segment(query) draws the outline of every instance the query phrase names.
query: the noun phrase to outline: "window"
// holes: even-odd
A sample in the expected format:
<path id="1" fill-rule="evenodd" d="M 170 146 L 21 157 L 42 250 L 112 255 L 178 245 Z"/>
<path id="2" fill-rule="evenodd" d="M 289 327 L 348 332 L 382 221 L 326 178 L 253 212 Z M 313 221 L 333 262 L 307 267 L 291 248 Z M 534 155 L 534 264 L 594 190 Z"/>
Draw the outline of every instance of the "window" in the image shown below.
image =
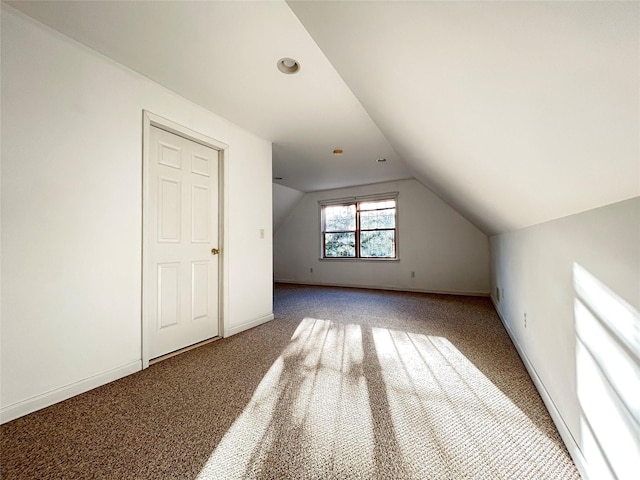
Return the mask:
<path id="1" fill-rule="evenodd" d="M 397 194 L 388 194 L 384 196 L 366 197 L 321 202 L 321 230 L 322 258 L 352 258 L 375 259 L 397 259 Z"/>

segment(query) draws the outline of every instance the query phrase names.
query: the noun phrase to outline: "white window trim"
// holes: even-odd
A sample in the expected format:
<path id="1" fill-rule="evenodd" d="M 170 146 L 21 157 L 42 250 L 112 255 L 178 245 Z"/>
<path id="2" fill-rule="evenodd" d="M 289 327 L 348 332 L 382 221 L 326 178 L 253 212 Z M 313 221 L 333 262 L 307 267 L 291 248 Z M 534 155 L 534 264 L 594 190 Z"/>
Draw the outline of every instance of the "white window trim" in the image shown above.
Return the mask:
<path id="1" fill-rule="evenodd" d="M 337 205 L 345 203 L 372 201 L 390 199 L 388 200 L 394 199 L 397 203 L 399 192 L 387 192 L 389 193 L 367 195 L 363 196 L 356 196 L 346 197 L 335 199 L 319 200 L 318 203 L 320 206 L 333 205 Z"/>
<path id="2" fill-rule="evenodd" d="M 328 199 L 318 201 L 318 221 L 319 231 L 317 238 L 319 241 L 319 261 L 326 262 L 399 262 L 400 258 L 399 237 L 400 237 L 399 216 L 398 214 L 399 210 L 399 192 L 388 192 L 386 193 Z M 396 204 L 395 219 L 395 258 L 379 257 L 324 257 L 322 235 L 323 237 L 322 220 L 322 210 L 324 206 L 338 205 L 359 202 L 376 201 L 379 200 L 395 200 Z"/>

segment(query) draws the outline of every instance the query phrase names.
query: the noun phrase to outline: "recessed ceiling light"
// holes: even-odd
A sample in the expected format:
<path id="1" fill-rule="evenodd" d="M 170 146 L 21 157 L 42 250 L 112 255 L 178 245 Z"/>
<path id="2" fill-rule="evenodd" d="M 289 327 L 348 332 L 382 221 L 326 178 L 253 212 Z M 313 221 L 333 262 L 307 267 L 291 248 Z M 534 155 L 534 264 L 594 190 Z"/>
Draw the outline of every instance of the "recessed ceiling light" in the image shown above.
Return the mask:
<path id="1" fill-rule="evenodd" d="M 378 158 L 377 161 L 379 163 L 383 163 L 387 161 L 387 159 L 385 158 Z"/>
<path id="2" fill-rule="evenodd" d="M 284 178 L 282 177 L 273 177 L 273 180 L 281 180 Z"/>
<path id="3" fill-rule="evenodd" d="M 282 73 L 287 74 L 295 74 L 300 70 L 300 66 L 299 62 L 292 58 L 284 57 L 277 62 L 277 67 Z"/>
<path id="4" fill-rule="evenodd" d="M 341 149 L 334 149 L 333 152 L 334 155 L 341 155 L 343 154 L 343 150 Z"/>

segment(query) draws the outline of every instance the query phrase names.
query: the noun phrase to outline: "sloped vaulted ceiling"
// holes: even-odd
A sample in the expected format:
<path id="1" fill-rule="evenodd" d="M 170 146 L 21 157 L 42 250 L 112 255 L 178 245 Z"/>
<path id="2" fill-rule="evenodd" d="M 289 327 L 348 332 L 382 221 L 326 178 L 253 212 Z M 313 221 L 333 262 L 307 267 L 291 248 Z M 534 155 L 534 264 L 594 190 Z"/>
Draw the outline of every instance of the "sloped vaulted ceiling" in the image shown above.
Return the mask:
<path id="1" fill-rule="evenodd" d="M 288 3 L 394 148 L 420 180 L 490 234 L 523 227 L 640 195 L 640 2 L 295 2 Z"/>
<path id="2" fill-rule="evenodd" d="M 283 177 L 282 184 L 303 191 L 360 185 L 414 176 L 489 234 L 539 223 L 640 195 L 640 2 L 307 2 L 63 2 L 43 2 L 8 2 L 11 6 L 274 143 L 274 176 Z M 285 76 L 275 69 L 276 60 L 289 55 L 302 63 L 300 74 Z M 341 158 L 331 156 L 333 148 L 345 149 Z"/>

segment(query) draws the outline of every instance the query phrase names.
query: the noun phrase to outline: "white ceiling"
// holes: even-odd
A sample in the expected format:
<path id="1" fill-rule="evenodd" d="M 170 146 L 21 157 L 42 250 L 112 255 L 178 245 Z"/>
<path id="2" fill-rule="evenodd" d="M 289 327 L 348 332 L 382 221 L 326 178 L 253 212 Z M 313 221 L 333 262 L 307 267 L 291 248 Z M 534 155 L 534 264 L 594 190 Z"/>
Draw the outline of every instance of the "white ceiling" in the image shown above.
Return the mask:
<path id="1" fill-rule="evenodd" d="M 273 142 L 273 176 L 284 177 L 280 183 L 302 191 L 311 191 L 413 177 L 413 173 L 408 170 L 364 109 L 325 57 L 285 2 L 278 2 L 84 1 L 5 2 L 45 24 L 157 82 L 215 113 L 260 136 Z M 301 63 L 301 71 L 294 75 L 285 75 L 276 69 L 277 60 L 291 56 Z M 331 153 L 338 147 L 345 153 L 338 158 Z M 387 158 L 387 163 L 376 163 L 377 158 Z"/>
<path id="2" fill-rule="evenodd" d="M 414 176 L 489 234 L 523 227 L 640 195 L 640 2 L 288 2 L 7 2 L 25 13 L 274 143 L 274 176 L 283 176 L 282 184 L 304 191 L 365 184 Z M 285 56 L 296 58 L 303 65 L 299 74 L 286 76 L 275 70 L 276 60 Z M 332 156 L 333 148 L 345 149 L 342 157 Z M 376 163 L 378 157 L 388 158 L 387 163 Z"/>
<path id="3" fill-rule="evenodd" d="M 493 232 L 518 228 L 640 195 L 640 3 L 563 2 L 289 2 L 293 10 L 404 161 L 415 171 L 416 177 L 486 231 Z"/>

